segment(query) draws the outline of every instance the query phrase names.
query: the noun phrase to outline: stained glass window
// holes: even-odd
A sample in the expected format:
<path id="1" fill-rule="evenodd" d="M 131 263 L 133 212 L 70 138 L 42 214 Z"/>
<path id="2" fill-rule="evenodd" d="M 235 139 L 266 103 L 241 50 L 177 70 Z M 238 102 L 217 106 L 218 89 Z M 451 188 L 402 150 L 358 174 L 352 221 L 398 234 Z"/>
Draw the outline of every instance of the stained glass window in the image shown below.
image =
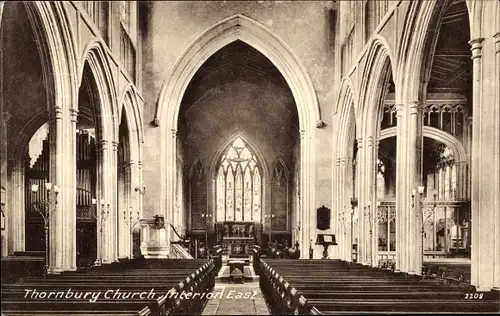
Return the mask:
<path id="1" fill-rule="evenodd" d="M 251 221 L 260 222 L 261 218 L 262 190 L 262 183 L 260 167 L 255 156 L 248 147 L 241 137 L 237 137 L 226 150 L 220 161 L 216 177 L 216 181 L 217 221 Z"/>

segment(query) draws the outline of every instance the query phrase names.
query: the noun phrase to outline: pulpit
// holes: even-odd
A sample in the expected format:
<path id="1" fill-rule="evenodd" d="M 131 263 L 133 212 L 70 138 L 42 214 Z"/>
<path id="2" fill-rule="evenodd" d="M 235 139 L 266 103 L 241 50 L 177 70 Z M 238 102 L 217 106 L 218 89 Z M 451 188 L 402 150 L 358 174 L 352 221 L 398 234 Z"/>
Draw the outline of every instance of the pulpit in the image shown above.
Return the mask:
<path id="1" fill-rule="evenodd" d="M 318 234 L 317 236 L 316 245 L 322 245 L 324 250 L 323 251 L 323 258 L 321 259 L 328 259 L 328 247 L 331 245 L 337 245 L 336 241 L 335 236 L 334 234 Z"/>

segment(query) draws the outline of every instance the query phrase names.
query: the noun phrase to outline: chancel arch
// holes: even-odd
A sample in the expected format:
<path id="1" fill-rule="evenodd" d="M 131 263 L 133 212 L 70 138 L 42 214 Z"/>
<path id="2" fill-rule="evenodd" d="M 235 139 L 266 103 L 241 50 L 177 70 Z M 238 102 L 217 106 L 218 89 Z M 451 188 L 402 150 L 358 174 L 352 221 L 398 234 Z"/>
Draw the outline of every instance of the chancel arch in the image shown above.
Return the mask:
<path id="1" fill-rule="evenodd" d="M 179 149 L 177 145 L 177 133 L 182 133 L 182 128 L 178 126 L 178 121 L 182 100 L 188 86 L 195 74 L 207 59 L 224 47 L 238 41 L 245 43 L 258 51 L 267 58 L 283 77 L 293 97 L 297 114 L 297 118 L 302 134 L 298 153 L 300 157 L 300 179 L 309 179 L 309 181 L 299 181 L 301 199 L 299 215 L 301 228 L 300 233 L 300 245 L 303 255 L 307 252 L 309 240 L 315 238 L 313 230 L 309 228 L 315 220 L 315 214 L 309 216 L 310 210 L 315 208 L 314 200 L 314 140 L 315 128 L 322 126 L 317 98 L 311 80 L 304 67 L 288 46 L 268 29 L 263 25 L 247 17 L 240 15 L 236 15 L 222 21 L 208 29 L 193 42 L 177 62 L 171 74 L 170 79 L 166 81 L 161 91 L 155 118 L 152 124 L 160 126 L 162 138 L 167 140 L 161 143 L 162 161 L 162 166 L 169 166 L 174 164 L 176 153 Z M 168 197 L 173 195 L 175 191 L 175 170 L 165 167 L 160 177 L 161 186 L 160 190 L 164 192 L 163 196 Z M 170 218 L 175 207 L 172 199 L 168 198 L 160 201 L 160 209 L 165 209 L 167 213 L 165 217 Z"/>

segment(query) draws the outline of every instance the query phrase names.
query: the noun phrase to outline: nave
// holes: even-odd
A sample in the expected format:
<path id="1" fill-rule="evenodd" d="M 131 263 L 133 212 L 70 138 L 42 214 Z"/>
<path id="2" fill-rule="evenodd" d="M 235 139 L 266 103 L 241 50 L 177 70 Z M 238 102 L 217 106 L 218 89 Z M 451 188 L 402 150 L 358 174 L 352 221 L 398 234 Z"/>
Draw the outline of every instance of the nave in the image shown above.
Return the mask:
<path id="1" fill-rule="evenodd" d="M 257 273 L 256 277 L 243 281 L 237 277 L 238 271 L 232 270 L 230 279 L 221 279 L 221 273 L 227 266 L 223 264 L 221 255 L 211 255 L 212 259 L 137 259 L 81 271 L 64 273 L 58 276 L 26 277 L 16 283 L 2 284 L 2 314 L 7 315 L 225 315 L 286 315 L 291 314 L 312 315 L 418 313 L 498 313 L 500 309 L 500 293 L 496 291 L 481 292 L 457 280 L 445 279 L 438 276 L 415 276 L 338 260 L 312 260 L 304 259 L 268 258 L 264 251 L 256 246 L 250 267 L 251 274 Z"/>
<path id="2" fill-rule="evenodd" d="M 221 288 L 259 288 L 269 313 L 287 313 L 299 308 L 306 313 L 353 313 L 402 311 L 404 305 L 416 312 L 457 310 L 494 312 L 500 285 L 500 62 L 500 1 L 478 0 L 408 1 L 349 1 L 0 1 L 0 184 L 2 284 L 6 291 L 6 311 L 29 308 L 25 315 L 59 307 L 69 313 L 101 306 L 58 297 L 49 302 L 23 296 L 23 284 L 60 291 L 72 287 L 104 293 L 121 285 L 141 293 L 154 286 L 165 292 L 176 284 L 214 292 Z M 103 308 L 120 313 L 219 313 L 259 311 L 256 303 L 205 299 L 159 301 L 134 297 L 128 305 L 116 299 L 99 301 Z M 352 289 L 346 294 L 338 291 L 341 287 Z"/>

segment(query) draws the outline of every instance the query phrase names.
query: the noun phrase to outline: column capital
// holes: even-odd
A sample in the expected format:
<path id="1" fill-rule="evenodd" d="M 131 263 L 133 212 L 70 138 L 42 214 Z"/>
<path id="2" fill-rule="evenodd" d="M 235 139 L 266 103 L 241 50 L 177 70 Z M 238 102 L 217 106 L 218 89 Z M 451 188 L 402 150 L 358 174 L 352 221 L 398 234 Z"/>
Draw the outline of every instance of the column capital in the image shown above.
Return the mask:
<path id="1" fill-rule="evenodd" d="M 174 129 L 171 130 L 172 134 L 172 137 L 175 138 L 177 137 L 178 130 Z"/>
<path id="2" fill-rule="evenodd" d="M 96 149 L 100 151 L 103 151 L 108 150 L 109 147 L 108 146 L 109 144 L 107 140 L 101 140 L 96 143 Z"/>
<path id="3" fill-rule="evenodd" d="M 418 114 L 420 112 L 421 108 L 421 102 L 419 101 L 411 101 L 408 103 L 410 114 L 411 115 Z"/>
<path id="4" fill-rule="evenodd" d="M 114 151 L 118 151 L 119 142 L 115 141 L 112 141 L 113 152 Z"/>
<path id="5" fill-rule="evenodd" d="M 367 146 L 368 147 L 372 147 L 374 142 L 374 137 L 372 136 L 368 136 L 366 140 Z"/>
<path id="6" fill-rule="evenodd" d="M 341 160 L 341 158 L 337 158 L 336 161 L 336 165 L 339 166 L 340 166 Z"/>
<path id="7" fill-rule="evenodd" d="M 470 46 L 471 44 L 471 49 L 472 55 L 471 59 L 480 58 L 482 55 L 482 50 L 484 38 L 477 38 L 469 41 Z"/>
<path id="8" fill-rule="evenodd" d="M 495 40 L 495 53 L 498 54 L 500 53 L 500 32 L 496 33 L 493 37 Z"/>
<path id="9" fill-rule="evenodd" d="M 59 120 L 63 118 L 63 108 L 59 106 L 55 106 L 53 107 L 54 111 L 54 117 L 57 121 L 59 118 Z"/>
<path id="10" fill-rule="evenodd" d="M 77 122 L 78 118 L 78 116 L 79 110 L 77 109 L 72 108 L 68 111 L 70 112 L 71 122 Z"/>
<path id="11" fill-rule="evenodd" d="M 305 134 L 305 130 L 301 130 L 299 131 L 300 133 L 300 139 L 304 139 Z"/>
<path id="12" fill-rule="evenodd" d="M 356 140 L 358 149 L 362 148 L 363 142 L 363 138 L 357 138 Z"/>
<path id="13" fill-rule="evenodd" d="M 394 107 L 396 111 L 396 117 L 402 117 L 402 115 L 404 108 L 404 104 L 395 104 Z"/>

